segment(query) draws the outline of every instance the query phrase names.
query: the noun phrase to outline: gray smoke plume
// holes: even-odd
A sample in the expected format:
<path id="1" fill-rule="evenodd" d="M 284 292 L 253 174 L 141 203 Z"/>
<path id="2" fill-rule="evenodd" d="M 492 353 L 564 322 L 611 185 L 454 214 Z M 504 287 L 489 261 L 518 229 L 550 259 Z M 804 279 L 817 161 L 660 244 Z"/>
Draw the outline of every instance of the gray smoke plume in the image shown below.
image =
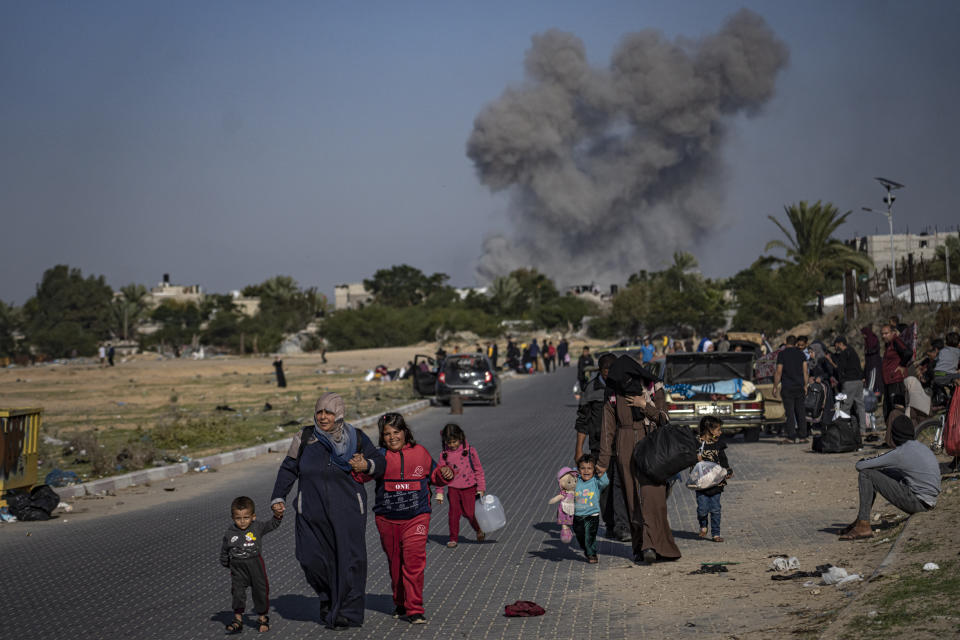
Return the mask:
<path id="1" fill-rule="evenodd" d="M 553 30 L 534 36 L 525 59 L 527 82 L 519 88 L 508 88 L 498 100 L 482 108 L 466 147 L 482 182 L 493 191 L 510 190 L 513 234 L 487 237 L 476 273 L 484 281 L 523 266 L 533 266 L 564 284 L 585 283 L 592 280 L 618 282 L 639 269 L 661 267 L 674 251 L 689 248 L 722 223 L 715 213 L 720 193 L 720 155 L 727 120 L 739 113 L 753 114 L 773 96 L 776 74 L 787 63 L 788 50 L 759 15 L 744 9 L 732 16 L 717 33 L 697 39 L 667 39 L 658 31 L 646 30 L 624 36 L 606 70 L 588 65 L 584 45 L 574 34 Z"/>

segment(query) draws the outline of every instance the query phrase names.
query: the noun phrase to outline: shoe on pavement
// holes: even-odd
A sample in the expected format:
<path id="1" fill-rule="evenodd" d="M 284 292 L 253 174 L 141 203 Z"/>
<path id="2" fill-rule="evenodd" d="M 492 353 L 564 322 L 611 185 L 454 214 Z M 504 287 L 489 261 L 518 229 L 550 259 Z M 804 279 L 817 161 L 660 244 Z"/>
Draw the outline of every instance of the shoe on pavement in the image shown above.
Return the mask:
<path id="1" fill-rule="evenodd" d="M 652 549 L 649 548 L 642 551 L 642 557 L 643 561 L 649 564 L 653 564 L 657 560 L 657 556 L 656 552 Z"/>
<path id="2" fill-rule="evenodd" d="M 405 607 L 401 606 L 397 606 L 394 611 L 392 615 L 393 619 L 398 619 L 406 616 L 406 611 Z"/>
<path id="3" fill-rule="evenodd" d="M 448 541 L 446 544 L 447 547 L 453 549 L 451 548 L 456 548 L 459 544 L 455 541 Z"/>
<path id="4" fill-rule="evenodd" d="M 409 622 L 412 624 L 426 624 L 427 620 L 423 614 L 412 614 L 409 618 Z"/>
<path id="5" fill-rule="evenodd" d="M 476 535 L 478 544 L 479 543 L 483 543 L 485 541 L 486 535 L 484 531 L 480 530 L 481 531 L 478 531 Z"/>

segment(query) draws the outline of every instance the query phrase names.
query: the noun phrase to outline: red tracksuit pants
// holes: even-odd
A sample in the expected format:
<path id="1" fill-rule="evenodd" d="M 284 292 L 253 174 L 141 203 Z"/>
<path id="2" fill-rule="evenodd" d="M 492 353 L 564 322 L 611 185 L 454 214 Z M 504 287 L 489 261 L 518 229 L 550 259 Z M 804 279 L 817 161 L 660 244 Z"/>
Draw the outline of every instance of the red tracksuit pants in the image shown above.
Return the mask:
<path id="1" fill-rule="evenodd" d="M 423 591 L 426 556 L 425 548 L 429 529 L 430 513 L 425 513 L 408 520 L 394 520 L 378 514 L 375 519 L 380 536 L 382 547 L 388 558 L 394 602 L 396 607 L 404 607 L 407 615 L 423 614 Z"/>
<path id="2" fill-rule="evenodd" d="M 447 486 L 449 505 L 448 514 L 449 536 L 450 541 L 457 542 L 459 534 L 461 516 L 466 518 L 475 531 L 480 532 L 480 527 L 475 516 L 475 503 L 477 491 L 476 486 L 460 489 Z"/>

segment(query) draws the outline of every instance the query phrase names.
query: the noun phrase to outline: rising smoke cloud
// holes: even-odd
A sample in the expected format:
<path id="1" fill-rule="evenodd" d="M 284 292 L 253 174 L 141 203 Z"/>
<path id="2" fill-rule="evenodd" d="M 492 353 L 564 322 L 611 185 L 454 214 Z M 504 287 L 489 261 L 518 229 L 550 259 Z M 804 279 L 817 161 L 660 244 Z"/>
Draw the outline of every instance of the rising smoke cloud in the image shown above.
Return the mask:
<path id="1" fill-rule="evenodd" d="M 662 266 L 676 250 L 689 249 L 723 222 L 715 213 L 722 190 L 720 156 L 728 120 L 739 113 L 753 115 L 773 96 L 776 75 L 787 64 L 788 50 L 758 14 L 745 9 L 731 16 L 717 33 L 697 39 L 679 38 L 672 41 L 654 29 L 624 35 L 605 70 L 588 65 L 583 41 L 571 33 L 553 30 L 534 36 L 525 57 L 526 83 L 506 90 L 499 99 L 481 109 L 467 143 L 467 151 L 484 186 L 509 193 L 513 233 L 486 237 L 476 273 L 483 282 L 523 266 L 533 266 L 564 284 L 623 281 L 628 273 Z"/>

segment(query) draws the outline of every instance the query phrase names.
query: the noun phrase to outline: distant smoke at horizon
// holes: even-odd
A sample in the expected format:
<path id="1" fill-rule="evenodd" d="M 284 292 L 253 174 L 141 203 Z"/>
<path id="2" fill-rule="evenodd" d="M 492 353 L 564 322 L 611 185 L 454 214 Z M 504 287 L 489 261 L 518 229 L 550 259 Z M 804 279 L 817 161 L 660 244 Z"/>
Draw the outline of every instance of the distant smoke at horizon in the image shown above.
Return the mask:
<path id="1" fill-rule="evenodd" d="M 689 248 L 722 223 L 715 212 L 722 195 L 720 154 L 725 137 L 725 121 L 740 113 L 754 115 L 773 95 L 776 76 L 788 60 L 788 50 L 759 15 L 744 8 L 729 18 L 718 32 L 698 39 L 680 38 L 670 41 L 659 31 L 649 29 L 623 36 L 606 70 L 589 66 L 583 42 L 571 33 L 553 30 L 534 36 L 525 57 L 526 83 L 506 89 L 500 98 L 484 107 L 477 116 L 466 148 L 482 183 L 494 191 L 509 191 L 512 233 L 486 237 L 476 275 L 484 282 L 520 267 L 533 266 L 564 284 L 623 280 L 630 272 L 662 266 L 675 251 Z"/>

